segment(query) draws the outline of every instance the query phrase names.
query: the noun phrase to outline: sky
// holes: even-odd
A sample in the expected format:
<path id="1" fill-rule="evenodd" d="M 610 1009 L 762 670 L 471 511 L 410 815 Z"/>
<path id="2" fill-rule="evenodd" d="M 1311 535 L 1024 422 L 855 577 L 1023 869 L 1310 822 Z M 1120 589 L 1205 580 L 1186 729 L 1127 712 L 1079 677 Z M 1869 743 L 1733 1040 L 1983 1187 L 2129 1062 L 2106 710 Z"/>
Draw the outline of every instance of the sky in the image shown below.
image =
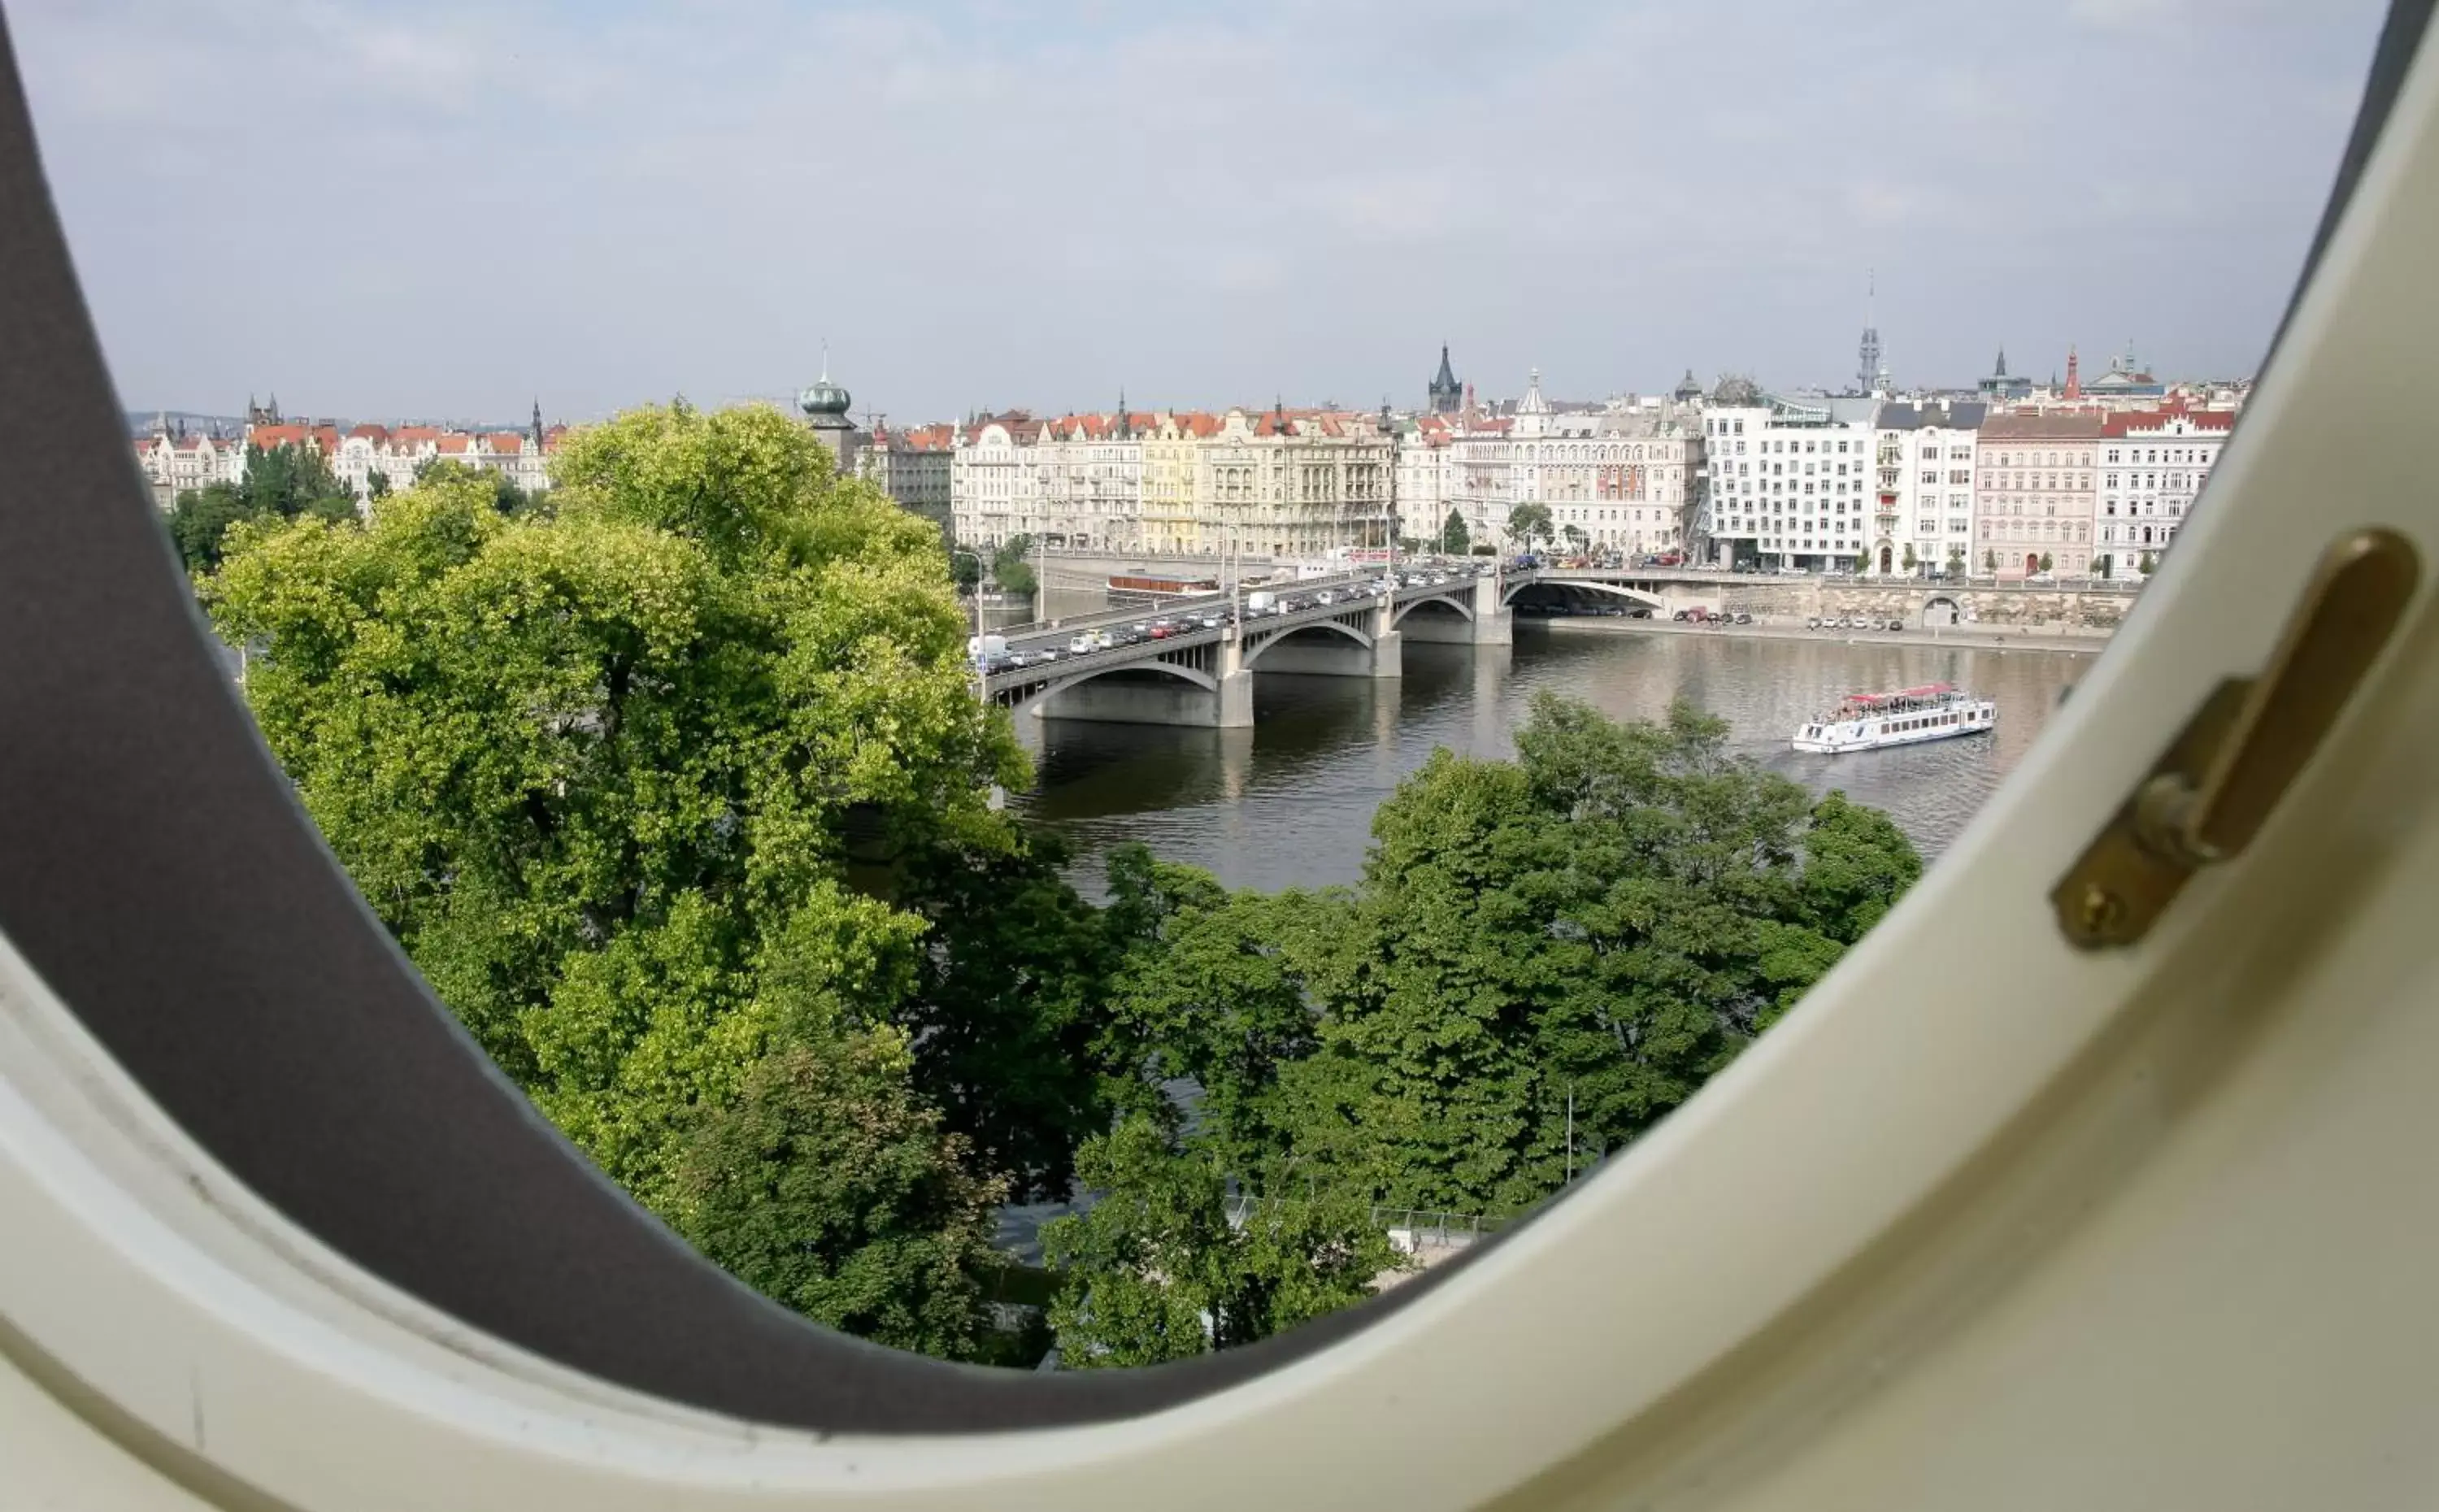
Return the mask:
<path id="1" fill-rule="evenodd" d="M 986 409 L 1259 404 L 1418 405 L 1443 343 L 1485 397 L 1517 394 L 1535 366 L 1552 397 L 1590 399 L 1743 371 L 1778 389 L 1849 382 L 1868 305 L 1899 383 L 1968 384 L 2004 345 L 2011 370 L 2047 377 L 2076 344 L 2089 374 L 2128 345 L 2163 376 L 2238 376 L 2257 366 L 2293 284 L 2348 133 L 2382 10 L 2377 0 L 1250 0 L 1225 9 L 1135 0 L 4 0 L 52 185 L 121 394 L 132 407 L 237 413 L 250 391 L 312 416 L 594 417 L 682 393 L 701 404 L 789 394 L 828 367 L 867 412 L 903 423 Z"/>

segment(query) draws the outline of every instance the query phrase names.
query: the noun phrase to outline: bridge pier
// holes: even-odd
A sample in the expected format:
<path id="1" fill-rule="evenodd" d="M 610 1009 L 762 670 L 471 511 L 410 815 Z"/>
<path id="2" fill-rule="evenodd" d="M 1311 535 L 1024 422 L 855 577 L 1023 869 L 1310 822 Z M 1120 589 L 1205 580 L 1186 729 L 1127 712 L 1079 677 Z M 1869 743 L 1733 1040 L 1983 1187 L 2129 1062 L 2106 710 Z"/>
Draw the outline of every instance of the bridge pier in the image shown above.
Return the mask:
<path id="1" fill-rule="evenodd" d="M 1376 679 L 1394 679 L 1402 677 L 1401 634 L 1396 628 L 1396 613 L 1394 600 L 1384 599 L 1377 604 L 1370 620 L 1369 631 L 1373 642 L 1371 675 Z"/>
<path id="2" fill-rule="evenodd" d="M 1473 586 L 1472 642 L 1477 646 L 1511 646 L 1514 638 L 1512 611 L 1504 601 L 1503 575 L 1494 573 L 1476 579 Z"/>
<path id="3" fill-rule="evenodd" d="M 1241 625 L 1231 624 L 1223 627 L 1215 672 L 1218 682 L 1215 724 L 1220 729 L 1248 728 L 1254 726 L 1253 671 L 1244 665 Z"/>

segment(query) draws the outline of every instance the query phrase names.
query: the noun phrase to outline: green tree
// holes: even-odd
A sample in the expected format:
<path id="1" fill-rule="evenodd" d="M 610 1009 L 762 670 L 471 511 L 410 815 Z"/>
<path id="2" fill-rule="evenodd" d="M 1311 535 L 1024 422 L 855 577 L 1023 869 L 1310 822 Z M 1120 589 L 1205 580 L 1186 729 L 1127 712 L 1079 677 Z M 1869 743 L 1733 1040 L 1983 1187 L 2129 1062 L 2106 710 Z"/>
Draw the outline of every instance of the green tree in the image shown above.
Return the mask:
<path id="1" fill-rule="evenodd" d="M 1510 538 L 1521 542 L 1528 551 L 1536 541 L 1549 541 L 1554 535 L 1553 518 L 1547 505 L 1537 502 L 1528 502 L 1515 507 L 1509 513 L 1507 528 Z"/>
<path id="2" fill-rule="evenodd" d="M 2044 574 L 2053 571 L 2053 556 L 2045 551 L 2038 559 L 2038 570 Z"/>
<path id="3" fill-rule="evenodd" d="M 1138 1114 L 1083 1147 L 1077 1172 L 1095 1199 L 1085 1212 L 1043 1226 L 1043 1254 L 1062 1284 L 1049 1312 L 1065 1365 L 1076 1368 L 1143 1366 L 1251 1343 L 1361 1301 L 1399 1261 L 1363 1200 L 1340 1193 L 1248 1201 L 1231 1222 L 1226 1179 L 1217 1159 L 1190 1146 L 1182 1147 L 1157 1118 Z"/>
<path id="4" fill-rule="evenodd" d="M 191 574 L 215 570 L 225 553 L 227 536 L 234 526 L 244 521 L 287 521 L 308 516 L 336 525 L 355 522 L 359 512 L 354 493 L 334 475 L 318 450 L 291 444 L 270 448 L 247 446 L 242 477 L 237 484 L 216 483 L 180 494 L 165 521 L 174 545 Z"/>
<path id="5" fill-rule="evenodd" d="M 259 648 L 246 693 L 272 750 L 362 893 L 472 1034 L 563 1130 L 641 1200 L 783 1300 L 850 1327 L 958 1352 L 975 1294 L 939 1268 L 972 1269 L 972 1209 L 1063 1163 L 1094 1114 L 1093 1067 L 1010 1099 L 965 1093 L 966 1084 L 1094 1042 L 1102 1026 L 1027 1016 L 1095 1011 L 1103 944 L 1089 910 L 1055 896 L 1012 916 L 1080 910 L 1076 941 L 998 938 L 996 882 L 1012 874 L 1040 891 L 1044 866 L 988 791 L 1027 781 L 1006 718 L 972 699 L 939 533 L 863 483 L 838 478 L 821 444 L 774 409 L 634 411 L 568 439 L 548 509 L 504 517 L 491 477 L 436 469 L 357 525 L 240 522 L 203 596 L 224 638 Z M 774 1232 L 726 1232 L 764 1206 L 792 1212 L 807 1247 L 784 1255 Z M 930 1290 L 897 1311 L 877 1307 L 871 1276 L 922 1273 Z M 954 1013 L 986 1024 L 1009 1048 L 995 1061 L 940 1026 Z M 810 1165 L 867 1147 L 880 1166 L 844 1184 Z"/>
<path id="6" fill-rule="evenodd" d="M 387 472 L 383 471 L 371 471 L 367 477 L 367 501 L 378 501 L 388 497 L 392 491 L 392 486 Z"/>
<path id="7" fill-rule="evenodd" d="M 678 1158 L 674 1209 L 679 1231 L 713 1260 L 767 1295 L 830 1326 L 897 1347 L 950 1358 L 973 1358 L 983 1347 L 981 1279 L 999 1264 L 992 1249 L 1004 1183 L 974 1172 L 962 1136 L 943 1131 L 938 1112 L 913 1094 L 903 1036 L 885 1028 L 786 1043 L 749 1070 L 737 1095 L 702 1121 Z"/>
<path id="8" fill-rule="evenodd" d="M 1571 548 L 1580 554 L 1587 549 L 1590 543 L 1590 536 L 1581 526 L 1570 525 L 1564 527 L 1563 534 Z"/>
<path id="9" fill-rule="evenodd" d="M 292 444 L 267 448 L 249 445 L 245 453 L 244 474 L 240 487 L 257 514 L 291 520 L 309 514 L 337 523 L 354 518 L 357 512 L 353 491 L 334 475 L 326 458 L 314 447 Z"/>
<path id="10" fill-rule="evenodd" d="M 1569 1165 L 1637 1138 L 1787 1010 L 1919 875 L 1919 857 L 1887 818 L 1834 793 L 1815 803 L 1796 785 L 1727 750 L 1725 724 L 1678 703 L 1664 722 L 1611 722 L 1591 707 L 1542 696 L 1519 736 L 1516 762 L 1484 761 L 1438 752 L 1380 809 L 1362 887 L 1351 904 L 1302 911 L 1303 931 L 1275 923 L 1270 937 L 1313 1007 L 1313 1052 L 1279 1065 L 1262 1116 L 1284 1133 L 1278 1163 L 1392 1202 L 1475 1212 L 1516 1210 L 1558 1188 Z M 1570 1097 L 1579 1144 L 1572 1160 L 1566 1141 Z"/>
<path id="11" fill-rule="evenodd" d="M 1914 545 L 1909 543 L 1903 549 L 1902 565 L 1906 572 L 1911 573 L 1916 571 L 1920 563 Z"/>
<path id="12" fill-rule="evenodd" d="M 473 480 L 490 491 L 492 509 L 503 517 L 517 518 L 537 510 L 544 494 L 541 491 L 527 492 L 504 471 L 478 468 L 452 457 L 432 457 L 419 464 L 416 471 L 417 482 L 447 482 L 451 480 Z"/>
<path id="13" fill-rule="evenodd" d="M 993 560 L 992 577 L 1003 592 L 1030 597 L 1037 592 L 1039 584 L 1034 567 L 1028 559 L 1033 548 L 1031 537 L 1018 534 L 997 549 Z"/>
<path id="14" fill-rule="evenodd" d="M 959 548 L 951 550 L 950 559 L 952 583 L 960 594 L 971 594 L 978 588 L 983 575 L 983 566 L 979 556 L 971 551 Z"/>
<path id="15" fill-rule="evenodd" d="M 1445 522 L 1435 545 L 1436 549 L 1447 555 L 1467 555 L 1470 549 L 1470 534 L 1460 509 L 1451 509 Z"/>
<path id="16" fill-rule="evenodd" d="M 2140 554 L 2137 565 L 2138 574 L 2145 578 L 2157 571 L 2157 554 L 2150 551 L 2145 551 Z"/>
<path id="17" fill-rule="evenodd" d="M 254 515 L 249 502 L 236 485 L 215 482 L 200 489 L 183 490 L 167 517 L 167 526 L 175 549 L 190 573 L 209 572 L 220 564 L 224 540 L 231 526 Z"/>
<path id="18" fill-rule="evenodd" d="M 1985 573 L 1995 573 L 1997 569 L 1997 560 L 1994 551 L 1985 550 L 1985 558 L 1983 565 Z"/>
<path id="19" fill-rule="evenodd" d="M 1156 1089 L 1183 1080 L 1198 1087 L 1199 1139 L 1234 1174 L 1251 1176 L 1272 1164 L 1289 1142 L 1275 1104 L 1279 1073 L 1316 1049 L 1318 1023 L 1304 963 L 1287 943 L 1293 932 L 1341 917 L 1352 903 L 1344 895 L 1228 893 L 1200 869 L 1157 862 L 1146 847 L 1132 844 L 1115 848 L 1107 863 L 1109 926 L 1125 953 L 1113 971 L 1115 998 L 1111 1018 L 1118 1039 L 1105 1044 L 1101 1061 L 1136 1074 L 1135 1110 L 1168 1119 L 1175 1109 Z"/>
<path id="20" fill-rule="evenodd" d="M 1110 973 L 1115 956 L 1111 921 L 1078 897 L 1060 875 L 1067 857 L 1052 837 L 1037 835 L 1022 847 L 928 846 L 903 861 L 901 895 L 930 927 L 915 989 L 895 1017 L 917 1038 L 917 1082 L 944 1108 L 951 1128 L 967 1136 L 1018 1200 L 1060 1198 L 1069 1188 L 1077 1142 L 1109 1128 L 1111 1020 Z"/>

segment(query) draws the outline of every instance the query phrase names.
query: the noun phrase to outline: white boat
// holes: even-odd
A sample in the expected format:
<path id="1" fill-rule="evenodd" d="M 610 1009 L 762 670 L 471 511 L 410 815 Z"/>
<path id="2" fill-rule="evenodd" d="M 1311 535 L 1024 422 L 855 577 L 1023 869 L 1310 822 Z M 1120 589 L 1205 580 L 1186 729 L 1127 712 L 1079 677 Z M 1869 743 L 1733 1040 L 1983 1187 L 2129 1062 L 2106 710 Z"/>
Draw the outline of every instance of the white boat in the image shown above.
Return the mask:
<path id="1" fill-rule="evenodd" d="M 1833 754 L 1911 744 L 1989 731 L 1995 727 L 1995 703 L 1942 683 L 1877 695 L 1849 695 L 1830 713 L 1800 727 L 1791 741 L 1796 751 Z"/>

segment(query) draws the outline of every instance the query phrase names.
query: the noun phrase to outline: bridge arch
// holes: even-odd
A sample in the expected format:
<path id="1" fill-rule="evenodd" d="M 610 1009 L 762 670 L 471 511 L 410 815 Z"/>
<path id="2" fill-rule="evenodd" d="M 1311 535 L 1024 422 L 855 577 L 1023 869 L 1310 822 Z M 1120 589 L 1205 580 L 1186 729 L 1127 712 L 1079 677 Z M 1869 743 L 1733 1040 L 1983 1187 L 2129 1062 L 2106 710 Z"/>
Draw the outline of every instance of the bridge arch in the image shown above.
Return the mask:
<path id="1" fill-rule="evenodd" d="M 1424 605 L 1435 605 L 1452 612 L 1469 623 L 1474 618 L 1469 595 L 1435 595 L 1411 599 L 1399 604 L 1392 619 L 1392 627 Z"/>
<path id="2" fill-rule="evenodd" d="M 1919 608 L 1917 616 L 1919 624 L 1925 628 L 1953 626 L 1962 620 L 1962 605 L 1957 597 L 1945 594 L 1934 594 L 1926 597 Z"/>
<path id="3" fill-rule="evenodd" d="M 1336 618 L 1326 618 L 1307 622 L 1271 632 L 1253 645 L 1244 653 L 1241 665 L 1250 670 L 1272 649 L 1307 631 L 1321 630 L 1336 631 L 1367 650 L 1374 647 L 1375 641 L 1371 635 L 1352 625 Z"/>
<path id="4" fill-rule="evenodd" d="M 1003 705 L 1014 712 L 1079 685 L 1123 672 L 1156 672 L 1184 683 L 1203 691 L 1218 693 L 1219 682 L 1211 673 L 1193 667 L 1149 658 L 1084 669 L 1044 683 L 1005 699 Z"/>
<path id="5" fill-rule="evenodd" d="M 1639 606 L 1660 610 L 1668 607 L 1663 598 L 1650 591 L 1620 584 L 1590 579 L 1567 578 L 1540 578 L 1515 585 L 1506 591 L 1503 601 L 1512 605 L 1519 596 L 1529 589 L 1581 590 L 1622 598 Z"/>

